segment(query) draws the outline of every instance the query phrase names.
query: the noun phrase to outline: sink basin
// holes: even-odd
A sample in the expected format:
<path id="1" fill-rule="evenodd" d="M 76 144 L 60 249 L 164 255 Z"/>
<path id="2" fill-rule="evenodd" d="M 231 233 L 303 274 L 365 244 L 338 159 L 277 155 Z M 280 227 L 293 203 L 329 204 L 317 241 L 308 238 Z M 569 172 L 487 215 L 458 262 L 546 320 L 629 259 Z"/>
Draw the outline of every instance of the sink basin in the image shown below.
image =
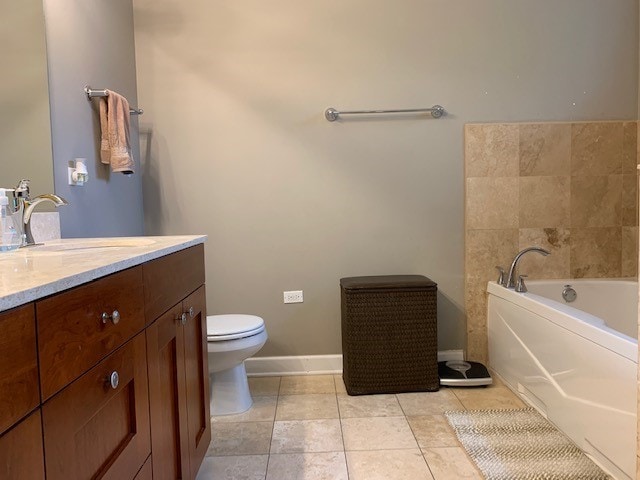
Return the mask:
<path id="1" fill-rule="evenodd" d="M 124 238 L 94 239 L 80 239 L 77 241 L 64 241 L 61 243 L 55 243 L 33 246 L 28 249 L 41 252 L 57 252 L 100 249 L 128 248 L 149 246 L 155 243 L 155 240 L 144 238 Z"/>

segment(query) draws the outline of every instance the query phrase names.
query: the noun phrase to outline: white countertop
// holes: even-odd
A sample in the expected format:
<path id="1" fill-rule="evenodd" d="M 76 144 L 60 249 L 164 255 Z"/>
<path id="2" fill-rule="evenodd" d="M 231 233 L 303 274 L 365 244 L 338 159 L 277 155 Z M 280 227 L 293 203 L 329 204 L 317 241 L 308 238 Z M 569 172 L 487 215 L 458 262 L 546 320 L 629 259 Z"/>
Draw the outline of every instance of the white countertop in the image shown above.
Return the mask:
<path id="1" fill-rule="evenodd" d="M 6 310 L 140 264 L 204 242 L 207 236 L 202 235 L 191 236 L 126 237 L 79 239 L 68 239 L 49 241 L 42 246 L 29 247 L 8 252 L 0 252 L 0 311 Z"/>

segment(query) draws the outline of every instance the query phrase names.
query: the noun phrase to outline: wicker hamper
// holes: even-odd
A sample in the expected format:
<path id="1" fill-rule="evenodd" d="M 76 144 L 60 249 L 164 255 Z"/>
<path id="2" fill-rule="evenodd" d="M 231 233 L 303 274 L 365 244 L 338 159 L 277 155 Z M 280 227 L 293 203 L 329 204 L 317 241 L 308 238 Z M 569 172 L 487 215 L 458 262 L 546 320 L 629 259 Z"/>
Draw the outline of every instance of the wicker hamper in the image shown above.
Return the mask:
<path id="1" fill-rule="evenodd" d="M 437 391 L 439 387 L 437 356 L 437 309 L 436 304 L 437 284 L 422 275 L 392 275 L 385 276 L 349 277 L 340 280 L 341 292 L 343 366 L 343 377 L 348 395 L 426 391 Z"/>

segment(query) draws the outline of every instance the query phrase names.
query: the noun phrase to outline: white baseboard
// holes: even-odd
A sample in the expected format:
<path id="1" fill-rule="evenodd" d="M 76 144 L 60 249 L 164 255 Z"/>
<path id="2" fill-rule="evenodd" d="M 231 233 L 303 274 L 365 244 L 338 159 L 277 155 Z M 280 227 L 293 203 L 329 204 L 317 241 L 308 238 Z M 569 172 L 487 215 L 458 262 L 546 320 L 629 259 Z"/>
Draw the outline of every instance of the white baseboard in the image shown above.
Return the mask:
<path id="1" fill-rule="evenodd" d="M 250 358 L 245 361 L 245 366 L 248 376 L 275 376 L 298 375 L 335 374 L 340 374 L 342 371 L 342 355 L 337 354 L 333 355 L 293 356 L 263 357 L 256 357 Z"/>
<path id="2" fill-rule="evenodd" d="M 342 373 L 342 354 L 335 354 L 333 355 L 291 356 L 265 357 L 256 357 L 250 358 L 245 361 L 245 366 L 248 376 L 278 376 L 301 375 L 338 374 Z M 455 360 L 462 360 L 464 357 L 463 350 L 448 350 L 438 352 L 438 361 Z"/>

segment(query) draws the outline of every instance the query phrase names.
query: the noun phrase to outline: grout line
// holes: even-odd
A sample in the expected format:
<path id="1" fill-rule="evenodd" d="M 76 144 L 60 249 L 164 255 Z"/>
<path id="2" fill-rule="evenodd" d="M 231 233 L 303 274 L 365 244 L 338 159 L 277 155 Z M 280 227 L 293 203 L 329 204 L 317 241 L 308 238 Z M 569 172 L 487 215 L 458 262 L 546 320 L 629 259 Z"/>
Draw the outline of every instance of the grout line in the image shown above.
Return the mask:
<path id="1" fill-rule="evenodd" d="M 460 397 L 458 397 L 455 390 L 450 390 L 456 399 L 463 407 L 463 408 L 465 411 L 468 410 L 468 409 Z"/>
<path id="2" fill-rule="evenodd" d="M 346 453 L 347 453 L 345 442 L 341 411 L 340 408 L 340 404 L 337 397 L 337 387 L 336 390 L 336 403 L 338 411 L 338 419 L 340 427 L 341 436 L 343 449 L 342 453 L 344 458 L 346 471 L 347 475 L 347 480 L 349 480 L 351 476 L 349 466 L 349 462 L 348 462 Z M 336 376 L 334 376 L 334 389 L 336 386 Z"/>
<path id="3" fill-rule="evenodd" d="M 419 452 L 433 480 L 435 477 L 429 465 L 423 452 L 422 448 L 414 430 L 414 429 L 408 419 L 409 418 L 405 413 L 405 420 L 409 426 L 410 430 L 411 431 L 417 446 Z"/>
<path id="4" fill-rule="evenodd" d="M 407 414 L 404 409 L 401 402 L 400 401 L 397 394 L 394 394 L 395 397 L 405 418 L 407 417 Z"/>
<path id="5" fill-rule="evenodd" d="M 271 448 L 273 441 L 273 436 L 278 406 L 280 394 L 280 387 L 283 378 L 279 377 L 278 384 L 278 388 L 276 398 L 276 406 L 273 419 L 271 432 L 269 445 L 269 449 L 264 479 L 266 480 L 268 474 L 269 466 L 271 458 Z"/>
<path id="6" fill-rule="evenodd" d="M 421 454 L 424 461 L 427 466 L 427 467 L 432 478 L 433 479 L 435 480 L 436 478 L 436 477 L 428 462 L 424 453 L 421 448 L 420 450 Z"/>
<path id="7" fill-rule="evenodd" d="M 422 451 L 419 447 L 417 448 L 372 448 L 364 449 L 350 450 L 346 450 L 346 452 L 368 452 L 389 451 L 413 451 L 418 450 L 422 455 Z M 438 448 L 450 448 L 448 447 L 435 447 Z"/>

